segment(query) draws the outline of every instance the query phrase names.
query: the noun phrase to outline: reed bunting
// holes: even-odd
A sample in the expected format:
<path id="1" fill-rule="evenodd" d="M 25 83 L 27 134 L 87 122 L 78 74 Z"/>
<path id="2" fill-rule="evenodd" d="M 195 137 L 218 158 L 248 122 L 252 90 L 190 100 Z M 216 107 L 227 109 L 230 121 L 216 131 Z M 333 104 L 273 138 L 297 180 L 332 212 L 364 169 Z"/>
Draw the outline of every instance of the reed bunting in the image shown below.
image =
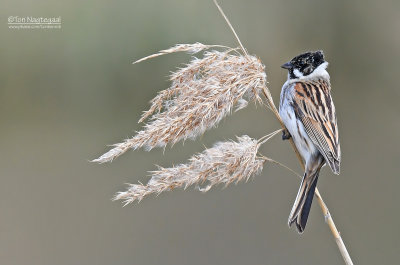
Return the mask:
<path id="1" fill-rule="evenodd" d="M 284 84 L 281 91 L 279 113 L 287 129 L 282 136 L 284 140 L 292 137 L 295 144 L 305 164 L 305 172 L 300 185 L 293 207 L 289 216 L 288 222 L 289 228 L 294 222 L 299 233 L 303 232 L 306 225 L 312 202 L 320 170 L 326 162 L 335 174 L 339 174 L 341 155 L 337 122 L 335 110 L 331 95 L 330 77 L 326 69 L 329 63 L 324 60 L 324 56 L 322 51 L 316 51 L 298 55 L 280 67 L 288 70 L 288 79 Z"/>

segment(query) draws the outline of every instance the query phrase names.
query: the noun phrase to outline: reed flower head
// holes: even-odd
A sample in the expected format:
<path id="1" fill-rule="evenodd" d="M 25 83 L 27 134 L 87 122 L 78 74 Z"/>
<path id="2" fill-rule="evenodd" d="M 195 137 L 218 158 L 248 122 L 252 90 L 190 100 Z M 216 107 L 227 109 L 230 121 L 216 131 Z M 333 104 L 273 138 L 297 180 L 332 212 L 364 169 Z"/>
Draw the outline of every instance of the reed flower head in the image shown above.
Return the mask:
<path id="1" fill-rule="evenodd" d="M 146 196 L 153 193 L 159 194 L 164 191 L 171 190 L 177 187 L 186 187 L 196 184 L 202 192 L 208 191 L 213 185 L 222 184 L 226 186 L 234 182 L 236 183 L 242 180 L 246 180 L 262 171 L 263 165 L 266 159 L 257 156 L 258 149 L 262 143 L 245 135 L 237 138 L 237 141 L 228 141 L 216 143 L 213 147 L 191 157 L 188 163 L 179 165 L 169 168 L 158 167 L 158 170 L 150 172 L 151 178 L 146 185 L 140 184 L 131 184 L 127 191 L 117 193 L 113 200 L 123 200 L 125 205 L 133 202 L 136 200 L 140 201 Z"/>
<path id="2" fill-rule="evenodd" d="M 266 85 L 265 67 L 259 59 L 254 56 L 240 54 L 237 49 L 225 48 L 221 51 L 214 50 L 204 52 L 203 58 L 194 58 L 186 65 L 170 75 L 171 86 L 167 89 L 159 92 L 157 96 L 152 100 L 150 109 L 143 114 L 139 122 L 149 119 L 142 130 L 138 132 L 134 137 L 121 143 L 115 144 L 113 149 L 93 161 L 102 163 L 111 161 L 131 148 L 134 149 L 143 148 L 148 151 L 155 147 L 165 147 L 168 143 L 173 144 L 181 140 L 194 139 L 209 129 L 214 127 L 225 117 L 232 112 L 244 108 L 249 100 L 261 102 L 260 94 Z M 137 62 L 164 54 L 180 51 L 193 53 L 216 46 L 194 43 L 196 44 L 181 44 L 169 49 L 147 57 Z"/>

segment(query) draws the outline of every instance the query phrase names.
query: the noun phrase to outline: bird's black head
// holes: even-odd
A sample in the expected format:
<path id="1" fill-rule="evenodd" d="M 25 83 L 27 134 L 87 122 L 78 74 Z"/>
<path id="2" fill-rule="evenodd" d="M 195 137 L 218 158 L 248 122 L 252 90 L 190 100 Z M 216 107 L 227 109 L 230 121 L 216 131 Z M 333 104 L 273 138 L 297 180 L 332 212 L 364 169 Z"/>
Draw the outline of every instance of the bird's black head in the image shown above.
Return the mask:
<path id="1" fill-rule="evenodd" d="M 317 51 L 315 52 L 307 52 L 299 55 L 295 57 L 290 61 L 282 65 L 281 67 L 288 70 L 290 75 L 290 78 L 297 78 L 309 75 L 319 66 L 325 62 L 324 57 L 324 55 L 322 51 Z"/>

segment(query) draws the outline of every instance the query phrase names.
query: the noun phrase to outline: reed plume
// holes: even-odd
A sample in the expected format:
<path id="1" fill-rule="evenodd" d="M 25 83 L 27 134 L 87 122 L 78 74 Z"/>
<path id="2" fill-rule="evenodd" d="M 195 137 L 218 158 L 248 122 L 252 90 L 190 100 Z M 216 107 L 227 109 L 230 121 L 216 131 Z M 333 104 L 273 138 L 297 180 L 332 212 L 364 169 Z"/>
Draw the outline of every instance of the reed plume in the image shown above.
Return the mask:
<path id="1" fill-rule="evenodd" d="M 127 191 L 117 193 L 113 200 L 123 200 L 125 205 L 133 202 L 136 200 L 140 201 L 146 196 L 153 193 L 159 194 L 164 191 L 171 190 L 178 187 L 184 187 L 185 189 L 190 186 L 196 184 L 200 191 L 206 192 L 215 185 L 220 184 L 226 186 L 232 183 L 236 183 L 243 180 L 247 181 L 252 176 L 259 174 L 262 170 L 265 162 L 268 158 L 257 156 L 258 149 L 265 140 L 261 142 L 251 138 L 246 135 L 237 138 L 237 141 L 232 141 L 218 142 L 212 147 L 192 156 L 186 164 L 181 164 L 170 168 L 158 167 L 158 170 L 152 171 L 150 173 L 151 178 L 146 185 L 140 184 L 131 184 Z"/>
<path id="2" fill-rule="evenodd" d="M 221 51 L 214 50 L 204 52 L 203 58 L 193 58 L 190 63 L 174 72 L 170 76 L 171 86 L 167 89 L 159 92 L 157 96 L 151 101 L 150 109 L 143 114 L 139 122 L 142 122 L 149 118 L 143 129 L 132 138 L 117 144 L 109 151 L 93 161 L 101 163 L 110 162 L 128 150 L 142 148 L 148 151 L 156 147 L 165 147 L 168 143 L 172 145 L 181 140 L 194 139 L 209 129 L 217 126 L 220 121 L 234 110 L 237 111 L 247 106 L 249 100 L 262 102 L 260 95 L 266 83 L 265 67 L 259 59 L 254 56 L 240 54 L 239 50 L 226 47 Z M 182 51 L 194 53 L 213 47 L 225 47 L 216 45 L 204 45 L 200 43 L 193 44 L 179 44 L 174 47 L 149 56 L 139 60 L 137 62 L 165 54 Z"/>

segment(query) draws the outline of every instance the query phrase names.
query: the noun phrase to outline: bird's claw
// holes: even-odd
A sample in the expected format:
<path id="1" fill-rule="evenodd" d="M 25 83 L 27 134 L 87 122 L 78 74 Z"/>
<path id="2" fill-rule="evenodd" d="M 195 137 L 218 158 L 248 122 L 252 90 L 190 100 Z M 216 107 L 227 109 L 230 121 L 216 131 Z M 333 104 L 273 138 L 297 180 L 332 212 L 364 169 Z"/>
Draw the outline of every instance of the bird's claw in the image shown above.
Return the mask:
<path id="1" fill-rule="evenodd" d="M 282 133 L 282 140 L 287 140 L 291 138 L 291 136 L 287 129 L 284 129 Z"/>

